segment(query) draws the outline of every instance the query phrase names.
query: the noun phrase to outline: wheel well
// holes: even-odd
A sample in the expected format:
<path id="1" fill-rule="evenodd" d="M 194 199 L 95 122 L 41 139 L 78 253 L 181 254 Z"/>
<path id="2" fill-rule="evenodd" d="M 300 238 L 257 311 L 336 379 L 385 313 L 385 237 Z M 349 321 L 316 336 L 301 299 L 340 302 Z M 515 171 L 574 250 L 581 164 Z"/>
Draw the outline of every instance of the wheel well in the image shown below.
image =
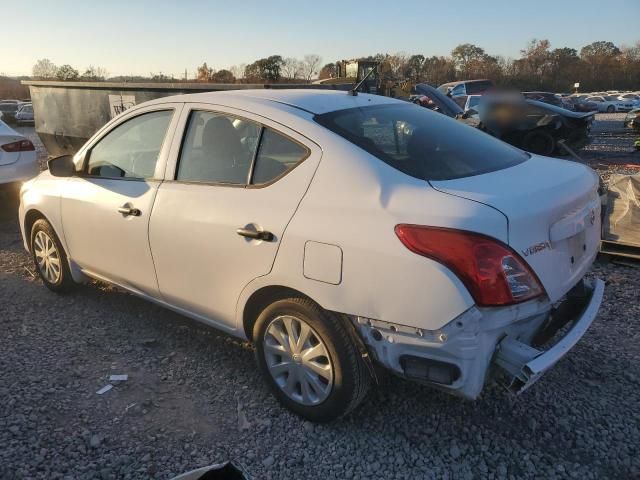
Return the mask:
<path id="1" fill-rule="evenodd" d="M 28 211 L 25 217 L 24 224 L 25 234 L 25 238 L 30 249 L 30 245 L 31 231 L 33 226 L 36 221 L 40 219 L 47 219 L 40 211 L 32 209 L 32 210 Z"/>
<path id="2" fill-rule="evenodd" d="M 306 295 L 292 288 L 274 285 L 261 288 L 252 294 L 245 304 L 243 315 L 243 327 L 247 338 L 252 341 L 253 333 L 253 327 L 259 315 L 267 306 L 276 301 L 287 298 L 296 297 L 310 298 Z"/>

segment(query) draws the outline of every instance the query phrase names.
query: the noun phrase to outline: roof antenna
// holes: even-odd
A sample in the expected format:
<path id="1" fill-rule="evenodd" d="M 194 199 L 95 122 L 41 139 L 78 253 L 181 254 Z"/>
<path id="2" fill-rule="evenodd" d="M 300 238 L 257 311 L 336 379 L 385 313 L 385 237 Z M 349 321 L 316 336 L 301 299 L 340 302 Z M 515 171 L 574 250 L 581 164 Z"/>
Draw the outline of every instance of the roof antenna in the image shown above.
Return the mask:
<path id="1" fill-rule="evenodd" d="M 348 95 L 355 96 L 359 95 L 358 94 L 357 90 L 377 68 L 379 64 L 376 64 L 375 67 L 371 68 L 371 69 L 360 82 L 357 83 L 352 89 L 348 91 Z"/>

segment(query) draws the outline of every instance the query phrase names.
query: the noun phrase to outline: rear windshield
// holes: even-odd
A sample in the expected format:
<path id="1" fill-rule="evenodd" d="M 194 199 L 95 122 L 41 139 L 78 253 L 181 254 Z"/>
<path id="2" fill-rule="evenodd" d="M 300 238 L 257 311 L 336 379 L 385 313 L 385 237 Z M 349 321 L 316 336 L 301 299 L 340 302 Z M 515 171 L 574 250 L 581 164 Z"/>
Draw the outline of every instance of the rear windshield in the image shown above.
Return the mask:
<path id="1" fill-rule="evenodd" d="M 474 81 L 466 83 L 466 91 L 467 95 L 469 95 L 483 92 L 493 87 L 493 82 L 489 80 L 485 81 Z"/>
<path id="2" fill-rule="evenodd" d="M 432 112 L 424 107 L 408 104 L 378 105 L 340 110 L 316 116 L 315 121 L 348 140 L 401 172 L 422 180 L 447 180 L 472 176 L 503 169 L 522 163 L 529 158 L 528 154 L 489 135 L 439 113 Z"/>

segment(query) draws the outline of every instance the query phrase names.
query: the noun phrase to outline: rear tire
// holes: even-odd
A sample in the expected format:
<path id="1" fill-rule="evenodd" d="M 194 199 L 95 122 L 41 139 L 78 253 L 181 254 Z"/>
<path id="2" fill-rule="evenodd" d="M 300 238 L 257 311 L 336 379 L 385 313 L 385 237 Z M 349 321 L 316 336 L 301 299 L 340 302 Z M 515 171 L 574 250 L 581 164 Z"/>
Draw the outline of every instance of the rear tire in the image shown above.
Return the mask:
<path id="1" fill-rule="evenodd" d="M 541 155 L 550 156 L 555 150 L 556 146 L 556 142 L 552 135 L 543 130 L 535 130 L 527 133 L 523 138 L 523 149 L 529 152 Z"/>
<path id="2" fill-rule="evenodd" d="M 616 109 L 615 108 L 613 105 L 609 105 L 611 106 L 608 106 L 606 110 L 608 114 L 609 113 L 614 113 Z"/>
<path id="3" fill-rule="evenodd" d="M 332 313 L 325 311 L 309 299 L 294 297 L 274 302 L 259 315 L 253 330 L 253 336 L 256 347 L 256 360 L 264 379 L 272 392 L 282 405 L 298 415 L 313 422 L 327 422 L 348 414 L 359 405 L 369 388 L 371 377 L 357 347 L 342 320 Z"/>
<path id="4" fill-rule="evenodd" d="M 31 232 L 31 238 L 30 245 L 32 256 L 36 270 L 46 287 L 57 293 L 65 293 L 70 291 L 75 285 L 71 275 L 66 254 L 57 235 L 48 221 L 44 219 L 39 219 L 33 225 Z"/>

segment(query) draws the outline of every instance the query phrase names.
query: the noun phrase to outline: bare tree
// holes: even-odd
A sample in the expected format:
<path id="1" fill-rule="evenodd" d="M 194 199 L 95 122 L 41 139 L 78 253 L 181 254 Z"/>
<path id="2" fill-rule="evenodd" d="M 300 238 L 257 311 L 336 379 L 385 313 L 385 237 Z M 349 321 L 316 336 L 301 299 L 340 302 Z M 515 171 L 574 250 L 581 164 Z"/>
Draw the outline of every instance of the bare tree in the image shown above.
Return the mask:
<path id="1" fill-rule="evenodd" d="M 206 62 L 205 61 L 202 65 L 197 68 L 197 74 L 196 78 L 198 82 L 206 82 L 210 81 L 213 74 L 214 74 L 214 70 L 210 67 L 208 66 Z"/>
<path id="2" fill-rule="evenodd" d="M 318 74 L 322 60 L 322 57 L 316 54 L 309 54 L 304 56 L 301 67 L 302 76 L 306 81 L 310 81 L 313 77 L 313 76 Z"/>
<path id="3" fill-rule="evenodd" d="M 108 72 L 105 68 L 101 67 L 94 67 L 93 65 L 89 65 L 85 71 L 80 77 L 82 80 L 93 81 L 103 81 L 108 77 Z"/>
<path id="4" fill-rule="evenodd" d="M 238 64 L 240 65 L 235 65 L 229 68 L 235 79 L 238 80 L 244 79 L 244 73 L 247 65 L 245 64 Z"/>
<path id="5" fill-rule="evenodd" d="M 45 58 L 37 61 L 32 69 L 32 76 L 36 78 L 43 79 L 51 79 L 56 78 L 58 68 L 54 63 L 47 58 Z"/>
<path id="6" fill-rule="evenodd" d="M 282 75 L 286 78 L 292 80 L 297 78 L 302 75 L 303 71 L 303 67 L 302 62 L 295 58 L 289 57 L 284 59 L 281 71 Z"/>

